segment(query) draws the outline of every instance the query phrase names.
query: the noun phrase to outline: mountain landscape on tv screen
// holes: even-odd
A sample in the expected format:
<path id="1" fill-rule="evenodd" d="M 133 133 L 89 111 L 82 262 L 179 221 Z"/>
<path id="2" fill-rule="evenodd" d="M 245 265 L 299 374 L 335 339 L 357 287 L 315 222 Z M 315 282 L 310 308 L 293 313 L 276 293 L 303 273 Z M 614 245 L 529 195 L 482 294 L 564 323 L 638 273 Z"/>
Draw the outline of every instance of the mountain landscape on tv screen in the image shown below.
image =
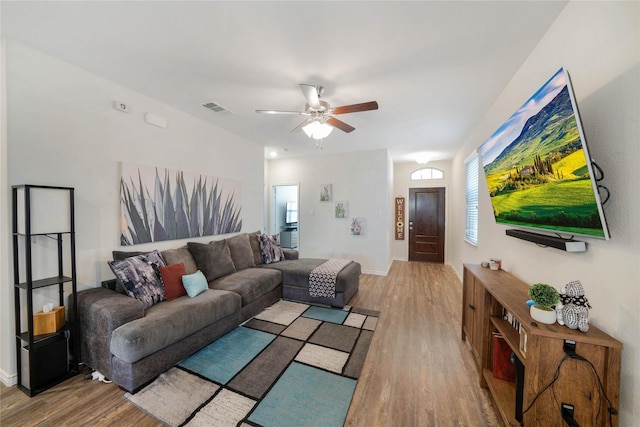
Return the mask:
<path id="1" fill-rule="evenodd" d="M 483 165 L 496 222 L 604 237 L 597 204 L 593 189 L 586 158 L 568 88 L 566 84 L 555 97 L 537 113 L 526 121 L 520 133 L 495 159 Z"/>

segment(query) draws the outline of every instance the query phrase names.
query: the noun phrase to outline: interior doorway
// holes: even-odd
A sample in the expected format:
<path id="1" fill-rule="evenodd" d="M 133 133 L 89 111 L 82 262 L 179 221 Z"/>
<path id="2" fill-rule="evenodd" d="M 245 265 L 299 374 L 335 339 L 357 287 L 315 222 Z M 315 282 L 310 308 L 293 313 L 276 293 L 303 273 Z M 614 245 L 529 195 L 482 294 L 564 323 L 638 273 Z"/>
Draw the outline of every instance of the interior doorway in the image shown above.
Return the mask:
<path id="1" fill-rule="evenodd" d="M 445 231 L 445 188 L 437 187 L 433 188 L 409 188 L 409 249 L 408 260 L 413 261 L 444 263 Z"/>
<path id="2" fill-rule="evenodd" d="M 271 229 L 270 234 L 279 235 L 280 247 L 294 249 L 299 249 L 299 223 L 298 219 L 299 209 L 298 203 L 299 195 L 299 187 L 296 183 L 295 185 L 273 185 L 273 192 L 272 212 L 270 224 Z"/>

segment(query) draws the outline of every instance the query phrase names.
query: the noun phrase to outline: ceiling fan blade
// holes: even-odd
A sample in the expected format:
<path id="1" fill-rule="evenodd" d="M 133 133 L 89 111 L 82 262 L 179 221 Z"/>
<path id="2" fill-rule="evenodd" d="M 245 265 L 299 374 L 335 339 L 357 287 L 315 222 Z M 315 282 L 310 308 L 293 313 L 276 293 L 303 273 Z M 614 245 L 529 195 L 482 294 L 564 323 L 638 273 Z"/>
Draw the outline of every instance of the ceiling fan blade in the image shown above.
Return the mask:
<path id="1" fill-rule="evenodd" d="M 343 131 L 344 132 L 349 133 L 356 129 L 355 128 L 340 120 L 333 117 L 330 117 L 326 119 L 326 123 Z"/>
<path id="2" fill-rule="evenodd" d="M 306 125 L 313 120 L 313 118 L 309 118 L 305 120 L 293 129 L 292 129 L 290 133 L 297 133 Z"/>
<path id="3" fill-rule="evenodd" d="M 332 113 L 337 115 L 342 114 L 357 112 L 367 111 L 372 110 L 378 110 L 378 105 L 376 101 L 372 101 L 368 102 L 343 106 L 337 107 L 332 108 Z"/>
<path id="4" fill-rule="evenodd" d="M 305 112 L 295 111 L 291 111 L 271 110 L 256 110 L 255 109 L 256 113 L 269 114 L 275 115 L 277 114 L 298 115 L 309 115 L 309 113 Z"/>
<path id="5" fill-rule="evenodd" d="M 300 84 L 300 87 L 310 107 L 314 109 L 319 109 L 321 104 L 320 103 L 318 93 L 318 87 L 315 85 L 304 84 Z"/>

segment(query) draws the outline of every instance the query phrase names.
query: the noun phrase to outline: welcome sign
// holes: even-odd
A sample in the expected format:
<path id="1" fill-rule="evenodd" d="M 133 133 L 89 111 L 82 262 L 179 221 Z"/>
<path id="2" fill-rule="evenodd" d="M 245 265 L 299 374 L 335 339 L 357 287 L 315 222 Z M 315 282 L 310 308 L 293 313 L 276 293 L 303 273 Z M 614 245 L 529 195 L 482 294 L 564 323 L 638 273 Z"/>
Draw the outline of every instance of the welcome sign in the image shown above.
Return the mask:
<path id="1" fill-rule="evenodd" d="M 395 197 L 395 218 L 396 222 L 395 227 L 395 240 L 404 240 L 405 238 L 404 228 L 405 208 L 405 197 Z"/>

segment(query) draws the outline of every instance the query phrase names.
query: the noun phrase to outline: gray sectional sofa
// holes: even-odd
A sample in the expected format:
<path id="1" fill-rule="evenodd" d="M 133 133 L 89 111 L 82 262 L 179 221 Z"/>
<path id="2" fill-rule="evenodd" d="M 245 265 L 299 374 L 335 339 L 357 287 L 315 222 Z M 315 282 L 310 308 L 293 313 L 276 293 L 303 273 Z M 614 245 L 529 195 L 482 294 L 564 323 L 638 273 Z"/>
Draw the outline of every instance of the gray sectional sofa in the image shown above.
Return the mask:
<path id="1" fill-rule="evenodd" d="M 243 234 L 224 240 L 209 243 L 215 250 L 201 243 L 160 252 L 166 264 L 183 263 L 188 274 L 201 270 L 207 277 L 208 289 L 194 297 L 187 295 L 149 305 L 116 289 L 116 280 L 103 282 L 103 286 L 78 292 L 78 316 L 71 315 L 79 321 L 81 361 L 128 391 L 134 392 L 183 359 L 202 348 L 281 298 L 343 307 L 357 290 L 361 271 L 359 262 L 351 262 L 338 275 L 336 282 L 336 298 L 310 297 L 308 279 L 310 271 L 327 260 L 313 259 L 298 259 L 297 251 L 284 251 L 285 260 L 264 264 L 259 241 L 259 233 Z M 114 260 L 141 254 L 114 252 Z M 247 251 L 247 241 L 251 249 Z"/>

